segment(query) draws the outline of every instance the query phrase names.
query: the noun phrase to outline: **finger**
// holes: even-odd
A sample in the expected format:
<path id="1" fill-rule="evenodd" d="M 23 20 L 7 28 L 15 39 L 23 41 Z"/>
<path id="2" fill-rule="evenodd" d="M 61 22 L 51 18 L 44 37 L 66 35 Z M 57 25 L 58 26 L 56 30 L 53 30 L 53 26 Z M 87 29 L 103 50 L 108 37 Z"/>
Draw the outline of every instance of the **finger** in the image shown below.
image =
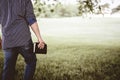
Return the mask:
<path id="1" fill-rule="evenodd" d="M 40 48 L 43 49 L 44 48 L 44 44 L 41 44 Z"/>
<path id="2" fill-rule="evenodd" d="M 44 43 L 39 43 L 38 48 L 43 49 L 44 47 Z"/>
<path id="3" fill-rule="evenodd" d="M 40 48 L 40 42 L 38 45 L 38 48 Z"/>

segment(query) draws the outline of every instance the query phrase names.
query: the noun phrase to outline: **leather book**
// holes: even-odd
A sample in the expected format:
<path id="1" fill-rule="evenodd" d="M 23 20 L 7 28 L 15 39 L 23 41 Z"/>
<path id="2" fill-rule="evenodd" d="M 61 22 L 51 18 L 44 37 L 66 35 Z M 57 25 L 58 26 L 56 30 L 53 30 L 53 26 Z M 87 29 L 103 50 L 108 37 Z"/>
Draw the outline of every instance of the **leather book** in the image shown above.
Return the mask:
<path id="1" fill-rule="evenodd" d="M 38 48 L 38 44 L 40 43 L 36 42 L 35 41 L 34 45 L 33 49 L 34 47 L 33 52 L 36 54 L 47 54 L 47 45 L 46 43 L 43 49 Z"/>

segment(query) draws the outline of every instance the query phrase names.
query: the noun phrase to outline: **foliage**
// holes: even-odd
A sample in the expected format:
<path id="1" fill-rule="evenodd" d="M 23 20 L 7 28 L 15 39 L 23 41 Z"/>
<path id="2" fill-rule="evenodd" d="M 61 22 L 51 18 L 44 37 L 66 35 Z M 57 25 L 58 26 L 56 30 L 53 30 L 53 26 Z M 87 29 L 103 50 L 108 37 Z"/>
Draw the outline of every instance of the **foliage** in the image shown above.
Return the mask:
<path id="1" fill-rule="evenodd" d="M 112 14 L 113 14 L 120 11 L 120 5 L 118 5 L 118 6 L 112 9 Z"/>
<path id="2" fill-rule="evenodd" d="M 63 4 L 57 0 L 54 0 L 54 2 L 49 4 L 50 0 L 42 2 L 39 0 L 35 0 L 34 4 L 34 8 L 36 16 L 45 17 L 67 17 L 76 16 L 80 16 L 87 13 L 95 13 L 99 12 L 100 13 L 101 8 L 99 4 L 98 6 L 98 1 L 96 0 L 92 1 L 94 0 L 78 0 L 78 4 Z"/>
<path id="3" fill-rule="evenodd" d="M 78 4 L 79 6 L 78 7 L 80 16 L 81 15 L 85 14 L 90 13 L 88 14 L 95 13 L 101 13 L 101 6 L 99 4 L 98 0 L 78 0 Z"/>

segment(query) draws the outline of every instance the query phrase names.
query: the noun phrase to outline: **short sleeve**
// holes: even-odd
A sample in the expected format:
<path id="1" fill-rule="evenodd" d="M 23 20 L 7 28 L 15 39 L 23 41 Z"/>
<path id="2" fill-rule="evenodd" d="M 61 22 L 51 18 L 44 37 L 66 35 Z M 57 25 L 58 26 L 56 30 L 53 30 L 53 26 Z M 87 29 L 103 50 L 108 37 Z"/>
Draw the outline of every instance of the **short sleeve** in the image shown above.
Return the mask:
<path id="1" fill-rule="evenodd" d="M 25 16 L 27 21 L 29 25 L 31 25 L 37 21 L 33 10 L 33 6 L 31 0 L 26 0 L 26 7 Z"/>

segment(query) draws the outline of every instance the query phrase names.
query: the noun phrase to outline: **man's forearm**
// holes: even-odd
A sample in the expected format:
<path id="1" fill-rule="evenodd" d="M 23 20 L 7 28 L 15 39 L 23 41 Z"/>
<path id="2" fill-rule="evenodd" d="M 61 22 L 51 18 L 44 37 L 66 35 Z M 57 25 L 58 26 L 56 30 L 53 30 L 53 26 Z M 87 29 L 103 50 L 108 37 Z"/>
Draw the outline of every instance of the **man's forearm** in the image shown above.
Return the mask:
<path id="1" fill-rule="evenodd" d="M 36 22 L 32 24 L 31 27 L 37 38 L 39 42 L 43 41 L 40 33 L 39 26 L 38 28 L 38 23 Z"/>

